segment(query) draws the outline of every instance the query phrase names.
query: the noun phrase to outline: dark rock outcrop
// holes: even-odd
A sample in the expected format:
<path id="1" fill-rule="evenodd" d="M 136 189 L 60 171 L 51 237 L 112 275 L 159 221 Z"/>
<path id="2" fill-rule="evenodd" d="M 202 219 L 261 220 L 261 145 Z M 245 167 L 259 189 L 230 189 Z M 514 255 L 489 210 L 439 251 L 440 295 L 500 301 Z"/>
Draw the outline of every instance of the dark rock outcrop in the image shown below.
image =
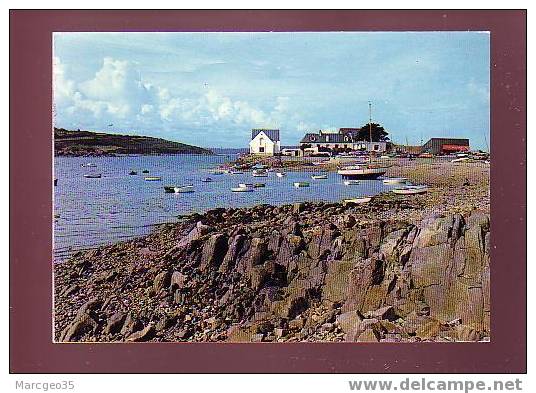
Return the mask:
<path id="1" fill-rule="evenodd" d="M 63 307 L 56 317 L 57 340 L 65 341 L 334 341 L 389 342 L 412 341 L 477 341 L 490 336 L 490 303 L 489 216 L 476 211 L 465 217 L 459 214 L 429 216 L 420 222 L 377 220 L 362 221 L 358 206 L 349 211 L 339 205 L 302 203 L 291 206 L 263 206 L 246 209 L 216 209 L 177 226 L 166 226 L 146 239 L 123 243 L 80 255 L 58 266 L 56 272 L 56 303 Z M 111 271 L 115 271 L 113 279 L 93 279 Z M 151 244 L 157 251 L 146 253 L 147 244 Z M 95 299 L 95 293 L 106 302 Z"/>

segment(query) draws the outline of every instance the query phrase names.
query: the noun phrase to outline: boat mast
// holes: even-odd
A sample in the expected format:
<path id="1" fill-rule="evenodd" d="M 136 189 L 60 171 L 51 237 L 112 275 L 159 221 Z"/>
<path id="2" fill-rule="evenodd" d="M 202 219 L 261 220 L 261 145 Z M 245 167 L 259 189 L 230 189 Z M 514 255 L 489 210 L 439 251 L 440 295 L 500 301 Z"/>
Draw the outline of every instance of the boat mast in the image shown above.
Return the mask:
<path id="1" fill-rule="evenodd" d="M 372 122 L 371 105 L 371 101 L 368 102 L 369 108 L 369 143 L 370 141 L 369 148 L 369 162 L 373 161 L 372 160 L 371 158 L 372 139 Z"/>

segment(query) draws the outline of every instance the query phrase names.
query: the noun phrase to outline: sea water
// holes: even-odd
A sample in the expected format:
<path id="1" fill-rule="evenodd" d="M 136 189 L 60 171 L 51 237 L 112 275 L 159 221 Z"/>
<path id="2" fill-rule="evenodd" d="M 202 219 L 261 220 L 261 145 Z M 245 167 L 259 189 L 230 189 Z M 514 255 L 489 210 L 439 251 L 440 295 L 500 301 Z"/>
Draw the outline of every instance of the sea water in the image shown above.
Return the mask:
<path id="1" fill-rule="evenodd" d="M 272 171 L 268 177 L 253 177 L 251 173 L 214 175 L 210 172 L 219 165 L 237 157 L 226 155 L 164 155 L 160 156 L 79 157 L 56 157 L 54 163 L 54 173 L 59 182 L 54 189 L 54 252 L 56 260 L 61 260 L 73 252 L 148 234 L 154 226 L 162 223 L 179 221 L 179 216 L 195 212 L 200 213 L 216 207 L 242 207 L 263 204 L 279 205 L 302 201 L 326 201 L 333 202 L 365 195 L 374 195 L 394 187 L 383 184 L 381 180 L 362 180 L 359 185 L 345 186 L 341 176 L 330 172 L 326 180 L 312 180 L 310 171 L 286 172 L 287 176 L 279 178 Z M 239 183 L 266 183 L 266 188 L 255 188 L 254 192 L 240 193 L 231 192 L 231 187 L 237 187 Z M 179 185 L 194 184 L 194 193 L 164 193 L 164 185 Z M 310 182 L 310 187 L 296 188 L 292 184 L 299 181 Z M 162 181 L 144 181 L 145 176 L 160 176 Z M 102 178 L 85 178 L 84 174 L 102 174 Z M 211 177 L 213 182 L 200 182 L 204 177 Z M 129 175 L 129 171 L 136 171 L 138 175 Z M 149 170 L 147 174 L 141 173 L 144 169 Z M 88 162 L 97 166 L 88 167 Z"/>

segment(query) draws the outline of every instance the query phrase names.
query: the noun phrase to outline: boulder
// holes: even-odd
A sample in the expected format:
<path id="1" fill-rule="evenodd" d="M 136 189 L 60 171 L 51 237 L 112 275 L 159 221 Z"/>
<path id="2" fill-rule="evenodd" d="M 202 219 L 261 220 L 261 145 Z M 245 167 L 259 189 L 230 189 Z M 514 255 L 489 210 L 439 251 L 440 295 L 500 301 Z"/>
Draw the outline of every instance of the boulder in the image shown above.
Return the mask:
<path id="1" fill-rule="evenodd" d="M 355 310 L 338 315 L 336 318 L 336 321 L 341 330 L 345 333 L 345 341 L 354 341 L 354 338 L 363 331 L 361 323 L 363 319 Z"/>
<path id="2" fill-rule="evenodd" d="M 168 271 L 163 271 L 156 275 L 156 276 L 153 282 L 153 289 L 156 294 L 160 293 L 160 291 L 169 287 L 170 283 L 170 275 Z"/>
<path id="3" fill-rule="evenodd" d="M 378 333 L 371 328 L 368 328 L 365 330 L 358 336 L 356 341 L 361 342 L 378 342 L 380 341 L 380 337 Z"/>
<path id="4" fill-rule="evenodd" d="M 116 312 L 108 319 L 107 324 L 104 331 L 105 334 L 115 334 L 119 333 L 124 323 L 126 316 L 124 313 L 120 312 Z"/>
<path id="5" fill-rule="evenodd" d="M 211 231 L 212 229 L 211 227 L 203 224 L 201 221 L 198 221 L 192 230 L 177 243 L 177 247 L 182 248 L 189 246 L 193 241 L 197 240 Z"/>
<path id="6" fill-rule="evenodd" d="M 148 341 L 153 338 L 155 333 L 155 329 L 152 324 L 149 324 L 143 329 L 135 332 L 131 334 L 127 337 L 126 341 L 131 342 L 139 342 Z"/>
<path id="7" fill-rule="evenodd" d="M 422 339 L 431 339 L 438 336 L 441 330 L 441 326 L 442 326 L 440 322 L 436 320 L 430 320 L 416 330 L 416 336 Z"/>
<path id="8" fill-rule="evenodd" d="M 86 334 L 91 334 L 95 331 L 98 326 L 97 322 L 86 313 L 82 313 L 76 317 L 72 324 L 67 327 L 62 334 L 61 341 L 65 341 L 68 342 L 73 341 L 77 341 Z"/>
<path id="9" fill-rule="evenodd" d="M 369 314 L 372 318 L 376 318 L 380 320 L 386 320 L 393 321 L 397 319 L 398 317 L 393 307 L 391 306 L 386 306 L 371 312 Z"/>
<path id="10" fill-rule="evenodd" d="M 241 273 L 245 273 L 250 269 L 255 266 L 262 265 L 265 261 L 267 257 L 268 251 L 266 240 L 256 237 L 251 240 L 250 248 L 240 260 L 237 270 Z"/>
<path id="11" fill-rule="evenodd" d="M 480 340 L 480 334 L 474 329 L 469 326 L 465 325 L 457 325 L 455 328 L 457 340 L 460 341 L 470 341 L 474 342 Z"/>
<path id="12" fill-rule="evenodd" d="M 172 290 L 178 289 L 182 289 L 186 287 L 188 277 L 182 273 L 177 271 L 176 271 L 171 275 L 170 284 Z"/>
<path id="13" fill-rule="evenodd" d="M 138 320 L 134 317 L 132 313 L 128 313 L 126 317 L 123 325 L 120 331 L 120 333 L 124 336 L 126 336 L 130 334 L 135 331 L 140 330 L 143 326 L 143 324 Z"/>
<path id="14" fill-rule="evenodd" d="M 200 265 L 199 267 L 201 271 L 205 270 L 208 268 L 216 269 L 219 268 L 226 254 L 228 246 L 227 240 L 228 241 L 227 237 L 223 234 L 219 233 L 213 235 L 207 240 L 203 246 Z"/>
<path id="15" fill-rule="evenodd" d="M 343 312 L 355 309 L 365 312 L 378 308 L 383 302 L 387 292 L 387 284 L 382 286 L 385 274 L 385 266 L 383 261 L 375 257 L 372 257 L 358 263 L 350 273 L 349 277 L 347 297 L 345 304 L 343 306 Z"/>
<path id="16" fill-rule="evenodd" d="M 288 323 L 288 328 L 293 331 L 297 331 L 301 330 L 304 326 L 305 324 L 305 320 L 302 318 L 295 318 L 297 319 L 290 320 Z"/>
<path id="17" fill-rule="evenodd" d="M 221 264 L 220 263 L 219 271 L 223 273 L 227 272 L 231 268 L 235 266 L 236 260 L 240 258 L 244 252 L 243 248 L 246 238 L 246 236 L 242 234 L 237 234 L 237 235 L 228 240 L 228 248 L 225 256 Z"/>

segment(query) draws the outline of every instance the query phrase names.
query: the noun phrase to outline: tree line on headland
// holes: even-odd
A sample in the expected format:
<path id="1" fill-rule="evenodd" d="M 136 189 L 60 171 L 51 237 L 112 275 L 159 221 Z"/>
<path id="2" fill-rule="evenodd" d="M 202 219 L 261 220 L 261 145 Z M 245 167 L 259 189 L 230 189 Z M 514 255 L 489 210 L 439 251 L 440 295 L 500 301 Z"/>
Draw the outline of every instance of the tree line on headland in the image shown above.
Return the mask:
<path id="1" fill-rule="evenodd" d="M 109 156 L 127 154 L 140 154 L 147 155 L 170 154 L 194 154 L 209 155 L 214 153 L 211 150 L 178 142 L 170 141 L 164 139 L 144 136 L 126 135 L 120 135 L 97 132 L 85 131 L 78 130 L 72 131 L 61 128 L 54 128 L 54 151 L 56 156 Z"/>

